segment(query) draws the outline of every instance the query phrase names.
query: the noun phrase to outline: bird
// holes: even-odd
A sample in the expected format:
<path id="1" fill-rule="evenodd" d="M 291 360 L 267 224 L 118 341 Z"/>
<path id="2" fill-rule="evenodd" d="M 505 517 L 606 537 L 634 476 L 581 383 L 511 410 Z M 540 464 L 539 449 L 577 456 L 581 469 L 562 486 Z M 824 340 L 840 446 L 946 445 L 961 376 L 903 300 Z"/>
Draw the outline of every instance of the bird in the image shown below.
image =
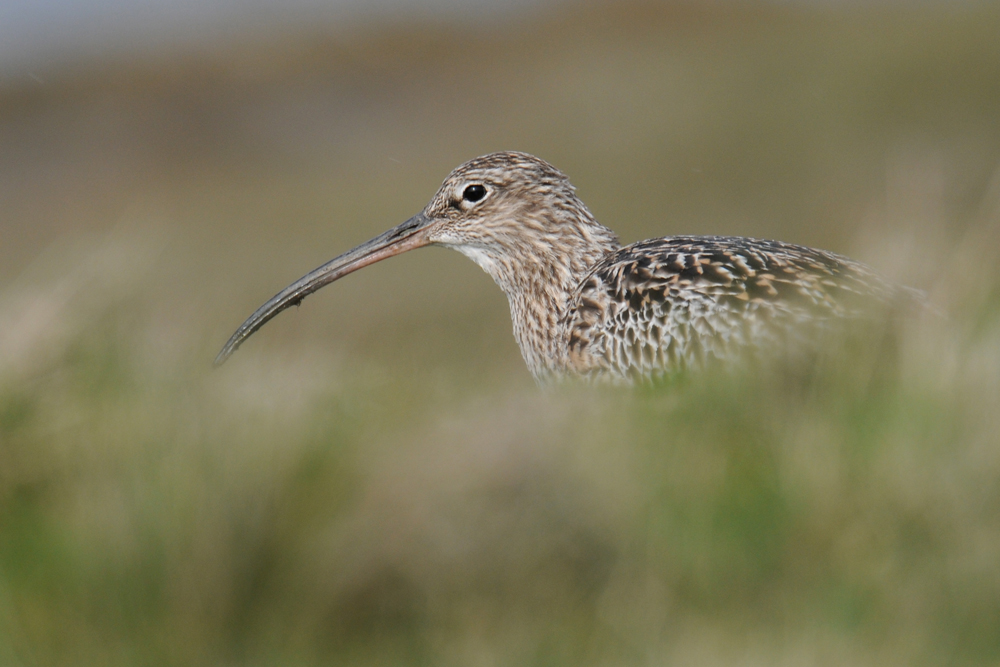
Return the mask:
<path id="1" fill-rule="evenodd" d="M 915 290 L 895 286 L 864 264 L 833 252 L 771 240 L 729 236 L 668 236 L 622 245 L 614 232 L 597 221 L 563 171 L 528 153 L 505 151 L 474 158 L 451 171 L 424 209 L 401 224 L 331 260 L 283 289 L 246 319 L 216 356 L 215 365 L 222 365 L 243 342 L 276 315 L 326 285 L 370 264 L 427 245 L 445 246 L 461 252 L 488 273 L 508 298 L 515 338 L 530 373 L 540 384 L 577 378 L 631 385 L 737 358 L 748 350 L 782 346 L 835 322 L 861 318 Z"/>

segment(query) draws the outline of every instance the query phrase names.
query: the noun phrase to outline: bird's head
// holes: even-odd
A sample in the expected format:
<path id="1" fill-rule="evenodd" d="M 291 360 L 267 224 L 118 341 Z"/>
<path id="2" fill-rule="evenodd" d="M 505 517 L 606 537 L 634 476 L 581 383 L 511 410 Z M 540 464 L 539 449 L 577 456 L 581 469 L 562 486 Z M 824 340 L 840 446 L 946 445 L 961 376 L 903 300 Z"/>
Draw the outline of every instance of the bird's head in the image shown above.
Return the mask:
<path id="1" fill-rule="evenodd" d="M 257 310 L 234 334 L 216 358 L 217 365 L 225 361 L 241 343 L 275 315 L 324 286 L 365 266 L 425 245 L 441 245 L 457 249 L 481 266 L 510 296 L 528 276 L 562 285 L 582 272 L 608 250 L 618 246 L 617 237 L 593 218 L 564 174 L 547 162 L 522 152 L 499 152 L 476 158 L 457 167 L 447 177 L 425 208 L 407 221 L 337 257 L 294 282 Z"/>
<path id="2" fill-rule="evenodd" d="M 578 215 L 581 206 L 567 177 L 553 166 L 531 155 L 514 152 L 500 152 L 477 158 L 463 164 L 451 172 L 421 214 L 428 220 L 427 235 L 431 242 L 458 248 L 470 246 L 501 251 L 508 248 L 512 251 L 518 244 L 537 236 L 556 236 L 559 230 L 557 211 L 568 208 Z"/>
<path id="3" fill-rule="evenodd" d="M 572 264 L 590 264 L 595 259 L 589 251 L 617 246 L 617 239 L 612 232 L 598 223 L 576 194 L 567 176 L 550 164 L 532 155 L 516 152 L 499 152 L 474 159 L 458 167 L 449 175 L 421 214 L 428 221 L 425 233 L 428 242 L 454 248 L 472 259 L 491 275 L 508 294 L 515 289 L 517 280 L 533 272 L 570 274 L 584 267 Z M 547 276 L 559 283 L 565 276 Z"/>

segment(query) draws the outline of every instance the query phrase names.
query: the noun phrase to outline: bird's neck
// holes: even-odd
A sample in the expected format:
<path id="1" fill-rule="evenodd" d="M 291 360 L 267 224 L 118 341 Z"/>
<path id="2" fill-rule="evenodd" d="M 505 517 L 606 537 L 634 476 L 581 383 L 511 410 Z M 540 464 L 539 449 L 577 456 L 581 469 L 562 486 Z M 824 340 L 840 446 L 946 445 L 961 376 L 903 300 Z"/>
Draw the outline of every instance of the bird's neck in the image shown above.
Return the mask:
<path id="1" fill-rule="evenodd" d="M 499 253 L 484 249 L 460 248 L 462 252 L 471 258 L 491 275 L 507 296 L 510 305 L 514 334 L 528 368 L 538 381 L 561 375 L 568 365 L 568 332 L 564 331 L 569 302 L 577 287 L 600 260 L 620 246 L 616 234 L 590 218 L 585 225 L 575 220 L 547 227 L 557 231 L 544 234 Z"/>

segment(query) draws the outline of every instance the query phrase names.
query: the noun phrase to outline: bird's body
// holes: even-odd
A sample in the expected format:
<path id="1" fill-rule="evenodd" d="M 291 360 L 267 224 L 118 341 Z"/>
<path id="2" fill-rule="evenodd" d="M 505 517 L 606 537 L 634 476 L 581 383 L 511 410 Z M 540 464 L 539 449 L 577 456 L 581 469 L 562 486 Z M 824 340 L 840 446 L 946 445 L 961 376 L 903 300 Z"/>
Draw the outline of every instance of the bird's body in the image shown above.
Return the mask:
<path id="1" fill-rule="evenodd" d="M 434 244 L 454 247 L 481 266 L 508 296 L 515 337 L 530 371 L 541 382 L 570 376 L 627 381 L 648 379 L 715 360 L 728 360 L 747 350 L 772 345 L 829 321 L 860 316 L 895 298 L 897 290 L 864 265 L 837 254 L 796 245 L 738 237 L 702 236 L 666 237 L 622 246 L 613 232 L 596 221 L 562 172 L 540 159 L 523 153 L 505 152 L 479 157 L 456 168 L 422 212 L 399 226 L 324 265 L 282 291 L 250 317 L 221 351 L 215 362 L 222 363 L 242 341 L 280 311 L 328 283 L 361 267 L 418 246 Z"/>
<path id="2" fill-rule="evenodd" d="M 700 367 L 713 360 L 729 360 L 751 348 L 773 348 L 813 334 L 830 321 L 863 316 L 892 299 L 895 290 L 864 265 L 833 253 L 784 243 L 739 237 L 699 236 L 652 239 L 620 248 L 603 259 L 576 289 L 569 303 L 566 330 L 570 372 L 614 379 L 643 379 L 676 370 Z"/>

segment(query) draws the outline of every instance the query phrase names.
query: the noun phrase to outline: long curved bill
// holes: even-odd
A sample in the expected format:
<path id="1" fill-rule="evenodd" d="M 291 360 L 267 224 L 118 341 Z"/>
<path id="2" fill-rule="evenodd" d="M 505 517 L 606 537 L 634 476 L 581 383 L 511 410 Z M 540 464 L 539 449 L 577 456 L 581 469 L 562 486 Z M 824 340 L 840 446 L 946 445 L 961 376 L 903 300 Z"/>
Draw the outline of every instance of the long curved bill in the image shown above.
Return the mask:
<path id="1" fill-rule="evenodd" d="M 290 306 L 297 305 L 308 295 L 346 275 L 376 262 L 431 243 L 424 232 L 432 221 L 423 213 L 419 213 L 400 225 L 374 238 L 341 255 L 304 276 L 281 291 L 252 314 L 236 331 L 215 358 L 214 365 L 218 366 L 225 362 L 245 340 L 271 319 Z"/>

